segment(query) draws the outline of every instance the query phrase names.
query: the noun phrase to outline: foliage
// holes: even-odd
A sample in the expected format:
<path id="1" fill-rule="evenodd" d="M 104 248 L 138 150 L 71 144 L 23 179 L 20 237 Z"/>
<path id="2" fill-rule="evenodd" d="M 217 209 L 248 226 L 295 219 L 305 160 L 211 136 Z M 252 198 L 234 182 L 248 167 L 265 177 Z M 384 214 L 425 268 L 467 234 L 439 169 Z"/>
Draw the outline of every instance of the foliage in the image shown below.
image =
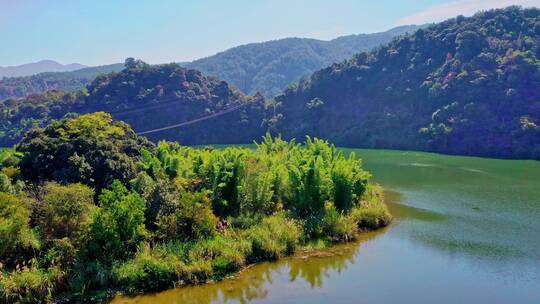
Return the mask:
<path id="1" fill-rule="evenodd" d="M 357 52 L 370 50 L 382 44 L 389 43 L 393 37 L 412 32 L 421 27 L 412 25 L 397 27 L 385 32 L 344 36 L 327 41 L 302 38 L 289 38 L 259 43 L 255 43 L 239 46 L 214 55 L 194 61 L 185 65 L 229 82 L 237 87 L 242 91 L 249 94 L 260 92 L 269 97 L 276 95 L 292 83 L 298 82 L 302 77 L 306 76 L 319 69 L 334 63 L 347 59 Z"/>
<path id="2" fill-rule="evenodd" d="M 90 67 L 68 72 L 45 72 L 30 76 L 18 77 L 9 77 L 0 79 L 0 100 L 12 98 L 14 99 L 26 97 L 26 96 L 52 90 L 60 90 L 70 92 L 82 89 L 99 75 L 122 70 L 124 64 L 114 64 L 94 67 Z"/>
<path id="3" fill-rule="evenodd" d="M 86 90 L 69 93 L 58 91 L 51 91 L 41 94 L 31 95 L 23 99 L 13 99 L 0 102 L 0 146 L 7 146 L 17 143 L 25 133 L 33 128 L 45 126 L 53 120 L 73 116 L 75 112 L 81 114 L 100 111 L 110 112 L 115 118 L 128 122 L 138 131 L 146 131 L 184 122 L 219 113 L 234 107 L 240 108 L 217 119 L 205 120 L 203 129 L 196 126 L 186 126 L 180 129 L 168 130 L 148 135 L 152 138 L 176 140 L 186 144 L 215 143 L 237 143 L 248 142 L 262 135 L 261 123 L 264 113 L 264 105 L 262 96 L 247 97 L 229 86 L 226 82 L 202 75 L 199 71 L 183 68 L 176 64 L 149 65 L 139 60 L 128 58 L 126 68 L 118 72 L 98 76 L 87 86 Z M 231 133 L 216 133 L 215 130 L 224 130 L 229 128 L 242 128 L 244 131 L 241 138 Z"/>
<path id="4" fill-rule="evenodd" d="M 145 200 L 137 193 L 128 191 L 127 188 L 119 181 L 117 180 L 112 183 L 110 189 L 104 189 L 99 198 L 100 207 L 94 215 L 89 234 L 89 240 L 87 246 L 87 254 L 89 258 L 94 257 L 101 261 L 110 262 L 117 260 L 124 260 L 135 252 L 139 243 L 145 240 L 148 234 L 144 224 L 144 213 L 146 206 Z"/>
<path id="5" fill-rule="evenodd" d="M 284 213 L 279 213 L 272 216 L 264 218 L 260 224 L 252 227 L 246 231 L 247 239 L 251 241 L 252 245 L 252 252 L 250 256 L 250 259 L 255 261 L 269 259 L 277 259 L 280 257 L 293 253 L 297 246 L 302 233 L 299 225 L 292 219 L 287 218 Z"/>
<path id="6" fill-rule="evenodd" d="M 5 150 L 4 155 L 15 155 L 22 160 L 3 162 L 3 169 L 14 168 L 0 175 L 0 180 L 13 194 L 0 192 L 0 296 L 2 301 L 50 302 L 59 300 L 60 293 L 68 300 L 86 301 L 85 296 L 96 290 L 111 289 L 133 292 L 158 289 L 189 283 L 199 283 L 222 278 L 252 262 L 279 258 L 293 253 L 300 245 L 311 243 L 315 237 L 324 243 L 353 239 L 358 228 L 367 229 L 387 224 L 386 214 L 377 212 L 383 209 L 379 189 L 373 188 L 369 182 L 370 175 L 362 169 L 361 162 L 352 155 L 347 158 L 337 149 L 324 140 L 307 138 L 305 143 L 289 142 L 267 135 L 254 147 L 196 148 L 163 141 L 156 146 L 136 136 L 126 124 L 112 121 L 106 113 L 94 113 L 56 121 L 43 129 L 32 131 L 16 149 Z M 16 184 L 21 176 L 29 180 L 25 187 L 13 192 L 13 180 Z M 144 62 L 134 61 L 127 65 L 134 69 L 148 69 Z"/>
<path id="7" fill-rule="evenodd" d="M 87 93 L 69 94 L 54 92 L 21 100 L 9 100 L 0 103 L 0 145 L 13 145 L 28 130 L 71 112 L 109 111 L 115 113 L 115 118 L 124 119 L 141 131 L 175 124 L 218 113 L 230 107 L 244 105 L 239 110 L 175 130 L 167 130 L 151 135 L 153 139 L 180 140 L 184 144 L 247 143 L 263 134 L 266 129 L 287 139 L 302 138 L 306 135 L 328 139 L 340 146 L 424 150 L 446 153 L 509 158 L 540 159 L 540 72 L 538 19 L 540 9 L 509 7 L 481 12 L 469 18 L 459 17 L 423 28 L 410 35 L 402 36 L 374 50 L 357 54 L 348 60 L 333 64 L 314 73 L 309 79 L 291 86 L 273 100 L 263 101 L 262 96 L 247 97 L 231 88 L 228 84 L 203 75 L 199 72 L 174 65 L 151 66 L 136 62 L 120 72 L 98 77 L 87 87 Z M 288 74 L 282 77 L 265 68 L 266 58 L 265 46 L 252 45 L 200 61 L 200 69 L 227 79 L 237 79 L 248 87 L 247 81 L 262 68 L 262 73 L 278 81 L 267 81 L 264 76 L 256 77 L 273 89 L 274 84 L 289 78 Z M 212 61 L 230 56 L 233 64 L 220 73 Z M 300 56 L 287 56 L 286 47 L 278 46 L 276 54 L 286 56 L 278 65 L 284 62 L 286 67 Z M 238 57 L 247 63 L 239 66 L 234 65 Z"/>
<path id="8" fill-rule="evenodd" d="M 79 182 L 100 189 L 109 185 L 115 178 L 127 182 L 136 175 L 139 150 L 142 146 L 149 146 L 146 140 L 137 136 L 129 126 L 121 122 L 113 122 L 110 115 L 102 112 L 82 115 L 72 119 L 65 119 L 53 122 L 44 129 L 35 129 L 29 132 L 17 147 L 18 151 L 25 154 L 20 163 L 21 170 L 24 177 L 29 180 L 51 180 L 66 183 Z"/>
<path id="9" fill-rule="evenodd" d="M 328 139 L 341 146 L 424 150 L 455 154 L 477 155 L 494 157 L 540 159 L 540 47 L 537 27 L 540 10 L 536 8 L 524 9 L 517 7 L 508 8 L 480 12 L 470 18 L 458 17 L 421 29 L 410 35 L 399 37 L 388 44 L 369 52 L 360 53 L 348 60 L 315 72 L 309 79 L 286 91 L 269 104 L 270 114 L 266 121 L 273 130 L 288 138 L 299 138 L 307 134 Z M 324 101 L 324 105 L 313 112 L 314 99 Z"/>
<path id="10" fill-rule="evenodd" d="M 176 206 L 165 206 L 160 211 L 156 221 L 157 229 L 157 234 L 161 239 L 170 240 L 178 239 L 181 240 L 196 240 L 211 237 L 216 233 L 216 227 L 218 220 L 212 211 L 210 201 L 206 193 L 202 192 L 197 192 L 193 193 L 187 192 L 182 194 Z"/>
<path id="11" fill-rule="evenodd" d="M 22 197 L 18 197 L 14 195 L 0 192 L 0 260 L 2 264 L 15 264 L 18 262 L 23 261 L 28 252 L 33 249 L 39 249 L 40 245 L 39 240 L 30 225 L 30 220 L 31 212 L 30 205 L 27 198 Z"/>
<path id="12" fill-rule="evenodd" d="M 0 148 L 0 169 L 4 170 L 2 169 L 13 167 L 17 167 L 22 156 L 22 153 L 16 151 L 15 148 Z"/>
<path id="13" fill-rule="evenodd" d="M 371 230 L 386 226 L 392 221 L 392 217 L 386 205 L 382 204 L 381 201 L 383 201 L 382 194 L 382 190 L 379 186 L 370 184 L 367 188 L 364 196 L 360 204 L 354 207 L 350 212 L 350 216 L 358 226 L 359 229 L 364 230 Z"/>
<path id="14" fill-rule="evenodd" d="M 23 266 L 23 267 L 8 274 L 4 273 L 0 273 L 0 301 L 7 303 L 30 303 L 51 302 L 57 285 L 58 281 L 62 279 L 63 274 L 59 268 L 55 267 L 48 269 L 40 269 L 33 266 Z"/>
<path id="15" fill-rule="evenodd" d="M 37 206 L 35 211 L 36 223 L 40 230 L 41 235 L 44 239 L 49 241 L 66 238 L 74 240 L 78 240 L 86 230 L 89 224 L 94 205 L 93 201 L 94 191 L 90 188 L 81 184 L 73 184 L 64 186 L 54 183 L 49 183 L 44 188 L 43 202 Z"/>
<path id="16" fill-rule="evenodd" d="M 403 26 L 379 33 L 344 36 L 328 41 L 308 39 L 289 38 L 261 43 L 257 43 L 236 47 L 206 58 L 189 63 L 181 64 L 191 68 L 200 70 L 212 76 L 226 80 L 243 91 L 250 94 L 260 91 L 269 96 L 278 93 L 290 83 L 298 81 L 301 77 L 334 62 L 344 60 L 360 50 L 368 50 L 389 41 L 394 37 L 415 30 L 418 26 Z M 123 64 L 116 64 L 85 68 L 69 72 L 49 72 L 23 77 L 12 77 L 0 79 L 0 100 L 11 98 L 18 98 L 51 90 L 60 90 L 70 92 L 82 89 L 91 83 L 93 79 L 103 74 L 114 72 L 119 72 L 125 67 L 133 67 Z"/>

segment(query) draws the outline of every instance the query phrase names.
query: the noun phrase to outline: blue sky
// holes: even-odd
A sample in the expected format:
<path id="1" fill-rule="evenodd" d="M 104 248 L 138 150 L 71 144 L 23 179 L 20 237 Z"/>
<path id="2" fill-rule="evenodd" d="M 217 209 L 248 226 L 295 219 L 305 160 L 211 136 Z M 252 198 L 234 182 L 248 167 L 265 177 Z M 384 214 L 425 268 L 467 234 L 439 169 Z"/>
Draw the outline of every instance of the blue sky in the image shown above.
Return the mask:
<path id="1" fill-rule="evenodd" d="M 0 0 L 0 66 L 15 65 L 46 59 L 52 59 L 64 63 L 76 62 L 88 65 L 95 65 L 120 62 L 127 57 L 135 57 L 151 63 L 159 63 L 191 60 L 207 56 L 237 45 L 294 36 L 329 39 L 342 35 L 383 31 L 400 24 L 418 24 L 443 20 L 458 14 L 469 15 L 478 10 L 515 4 L 526 6 L 540 6 L 540 0 L 381 0 L 375 1 L 349 0 L 141 0 Z"/>

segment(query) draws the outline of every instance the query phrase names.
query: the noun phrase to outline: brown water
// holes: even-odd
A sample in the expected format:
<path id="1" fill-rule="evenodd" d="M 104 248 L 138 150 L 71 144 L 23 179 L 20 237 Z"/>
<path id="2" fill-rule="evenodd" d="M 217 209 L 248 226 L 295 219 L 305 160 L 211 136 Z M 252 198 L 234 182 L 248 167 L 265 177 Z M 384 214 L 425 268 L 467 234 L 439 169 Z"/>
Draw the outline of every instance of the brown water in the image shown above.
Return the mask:
<path id="1" fill-rule="evenodd" d="M 540 162 L 528 161 L 510 161 L 448 156 L 416 152 L 360 150 L 356 153 L 364 160 L 365 167 L 373 173 L 374 179 L 385 187 L 387 202 L 396 219 L 390 227 L 376 232 L 362 234 L 358 241 L 333 247 L 317 257 L 307 257 L 301 254 L 275 262 L 258 264 L 229 279 L 217 283 L 173 289 L 159 293 L 133 297 L 116 297 L 112 303 L 540 303 Z"/>

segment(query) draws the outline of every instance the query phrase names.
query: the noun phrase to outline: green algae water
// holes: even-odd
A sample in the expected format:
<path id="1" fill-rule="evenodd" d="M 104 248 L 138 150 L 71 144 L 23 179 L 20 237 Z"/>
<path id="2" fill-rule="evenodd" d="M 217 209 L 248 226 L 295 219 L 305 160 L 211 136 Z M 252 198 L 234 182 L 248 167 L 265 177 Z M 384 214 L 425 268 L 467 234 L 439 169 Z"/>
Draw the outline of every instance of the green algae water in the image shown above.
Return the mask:
<path id="1" fill-rule="evenodd" d="M 540 303 L 540 162 L 499 160 L 452 156 L 415 152 L 372 150 L 353 150 L 364 162 L 364 166 L 385 189 L 386 201 L 396 219 L 390 227 L 374 232 L 362 234 L 358 241 L 335 246 L 309 257 L 300 252 L 295 256 L 277 261 L 258 264 L 243 271 L 233 278 L 216 283 L 172 289 L 163 292 L 132 297 L 116 297 L 111 303 L 367 303 Z"/>

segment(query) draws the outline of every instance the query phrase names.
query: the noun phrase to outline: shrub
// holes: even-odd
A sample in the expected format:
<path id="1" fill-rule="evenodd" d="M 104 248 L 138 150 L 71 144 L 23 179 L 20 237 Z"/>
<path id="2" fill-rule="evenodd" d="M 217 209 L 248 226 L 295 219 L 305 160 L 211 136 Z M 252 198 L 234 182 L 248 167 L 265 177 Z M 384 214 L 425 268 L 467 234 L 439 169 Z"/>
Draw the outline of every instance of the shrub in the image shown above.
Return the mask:
<path id="1" fill-rule="evenodd" d="M 220 217 L 235 216 L 239 215 L 240 211 L 240 204 L 238 194 L 238 188 L 243 168 L 244 151 L 233 148 L 229 148 L 220 153 L 212 153 L 208 164 L 210 171 L 208 171 L 211 184 L 210 188 L 212 192 L 212 207 L 215 213 Z"/>
<path id="2" fill-rule="evenodd" d="M 44 194 L 42 203 L 38 206 L 36 222 L 44 238 L 48 240 L 67 238 L 74 240 L 79 238 L 81 233 L 86 230 L 89 224 L 91 212 L 94 207 L 93 201 L 94 191 L 85 185 L 79 184 L 73 184 L 64 186 L 54 183 L 49 183 L 44 188 Z"/>
<path id="3" fill-rule="evenodd" d="M 356 235 L 358 228 L 353 218 L 349 216 L 338 211 L 334 206 L 331 205 L 326 208 L 324 216 L 322 219 L 322 228 L 323 236 L 327 238 L 331 241 L 345 241 L 354 239 Z"/>
<path id="4" fill-rule="evenodd" d="M 0 273 L 0 295 L 5 302 L 10 303 L 20 302 L 27 303 L 33 303 L 50 302 L 58 282 L 63 277 L 63 273 L 59 268 L 55 267 L 45 270 L 32 267 L 23 267 L 22 269 L 14 271 L 10 273 Z"/>
<path id="5" fill-rule="evenodd" d="M 161 239 L 170 240 L 194 240 L 211 237 L 215 234 L 216 230 L 217 219 L 212 212 L 209 199 L 206 193 L 202 192 L 197 192 L 193 193 L 187 192 L 182 194 L 177 205 L 169 206 L 164 206 L 157 218 L 157 234 Z"/>
<path id="6" fill-rule="evenodd" d="M 189 252 L 189 259 L 193 261 L 203 260 L 207 259 L 212 261 L 212 267 L 215 275 L 219 278 L 233 271 L 240 269 L 246 262 L 246 258 L 251 252 L 251 243 L 232 232 L 218 235 L 213 238 L 197 243 Z"/>
<path id="7" fill-rule="evenodd" d="M 336 208 L 341 211 L 349 211 L 352 207 L 356 205 L 366 189 L 370 175 L 369 173 L 361 169 L 361 162 L 357 160 L 354 153 L 351 153 L 348 159 L 340 158 L 336 159 L 332 169 L 333 197 L 333 201 Z"/>
<path id="8" fill-rule="evenodd" d="M 0 192 L 0 260 L 3 264 L 18 261 L 24 258 L 24 253 L 26 253 L 31 249 L 39 249 L 40 243 L 35 233 L 29 225 L 31 212 L 30 205 L 26 199 L 9 194 Z"/>
<path id="9" fill-rule="evenodd" d="M 301 236 L 301 230 L 297 222 L 291 219 L 286 217 L 284 213 L 279 213 L 263 219 L 261 223 L 252 227 L 245 232 L 247 239 L 252 243 L 252 252 L 250 256 L 250 259 L 255 261 L 263 259 L 275 259 L 293 253 Z"/>
<path id="10" fill-rule="evenodd" d="M 349 216 L 354 219 L 360 229 L 369 230 L 386 226 L 392 221 L 392 217 L 387 207 L 383 202 L 382 194 L 382 190 L 379 186 L 373 185 L 369 185 L 360 205 L 352 209 Z"/>
<path id="11" fill-rule="evenodd" d="M 370 230 L 380 228 L 388 225 L 391 220 L 391 216 L 386 206 L 381 204 L 375 206 L 369 205 L 364 205 L 352 209 L 350 216 L 358 226 L 361 230 Z"/>
<path id="12" fill-rule="evenodd" d="M 10 179 L 6 174 L 2 173 L 0 173 L 0 192 L 9 193 L 14 193 L 14 188 Z"/>
<path id="13" fill-rule="evenodd" d="M 128 261 L 115 268 L 113 272 L 116 279 L 120 284 L 126 286 L 129 291 L 146 290 L 154 290 L 168 286 L 174 282 L 179 280 L 178 275 L 184 264 L 175 256 L 171 254 L 156 254 L 146 245 L 142 250 L 137 253 L 134 259 Z"/>
<path id="14" fill-rule="evenodd" d="M 143 290 L 155 290 L 161 288 L 173 286 L 176 282 L 181 283 L 193 283 L 202 282 L 211 276 L 212 270 L 211 262 L 208 260 L 198 260 L 187 264 L 180 259 L 179 255 L 171 252 L 162 247 L 152 249 L 145 245 L 136 255 L 134 259 L 128 261 L 116 267 L 113 272 L 117 282 L 126 287 L 128 291 L 133 292 Z"/>
<path id="15" fill-rule="evenodd" d="M 245 214 L 253 215 L 258 213 L 268 215 L 276 211 L 277 203 L 277 196 L 279 173 L 275 170 L 263 163 L 263 161 L 254 157 L 250 157 L 246 161 L 245 169 L 239 187 L 239 195 L 241 211 Z"/>
<path id="16" fill-rule="evenodd" d="M 87 253 L 90 258 L 94 257 L 104 261 L 123 260 L 127 258 L 136 251 L 138 245 L 141 241 L 145 240 L 148 234 L 144 224 L 145 219 L 144 214 L 146 206 L 145 200 L 138 194 L 134 192 L 130 192 L 118 181 L 114 181 L 110 189 L 105 189 L 99 197 L 100 207 L 93 217 L 93 221 L 90 227 L 89 237 L 90 239 L 87 245 Z"/>

